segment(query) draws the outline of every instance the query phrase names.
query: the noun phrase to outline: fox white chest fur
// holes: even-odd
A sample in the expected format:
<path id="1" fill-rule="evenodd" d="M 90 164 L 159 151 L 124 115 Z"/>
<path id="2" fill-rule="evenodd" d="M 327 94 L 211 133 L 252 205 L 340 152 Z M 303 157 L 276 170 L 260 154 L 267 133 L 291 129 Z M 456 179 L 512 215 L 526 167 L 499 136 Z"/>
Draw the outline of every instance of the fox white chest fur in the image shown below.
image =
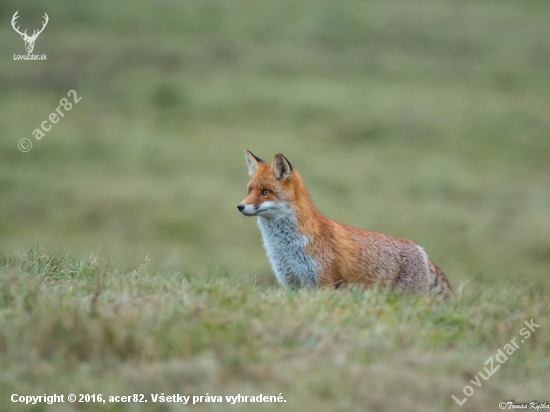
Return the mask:
<path id="1" fill-rule="evenodd" d="M 258 217 L 257 220 L 263 239 L 264 246 L 269 260 L 276 277 L 280 284 L 289 286 L 294 288 L 307 287 L 313 287 L 317 286 L 317 276 L 320 266 L 312 257 L 304 252 L 304 249 L 308 243 L 307 237 L 298 231 L 296 219 L 293 213 L 289 212 L 281 215 L 270 217 Z"/>

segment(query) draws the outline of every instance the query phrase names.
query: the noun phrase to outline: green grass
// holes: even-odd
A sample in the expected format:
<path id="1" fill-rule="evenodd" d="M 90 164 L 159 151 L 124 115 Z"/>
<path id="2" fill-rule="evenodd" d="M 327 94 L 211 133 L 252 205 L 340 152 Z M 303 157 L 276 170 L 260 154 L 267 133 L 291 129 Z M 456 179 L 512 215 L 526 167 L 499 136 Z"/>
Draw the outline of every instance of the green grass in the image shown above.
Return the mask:
<path id="1" fill-rule="evenodd" d="M 534 280 L 541 287 L 549 287 L 547 272 L 550 262 L 550 147 L 549 8 L 546 1 L 474 0 L 457 3 L 440 0 L 396 0 L 381 2 L 311 0 L 270 2 L 266 1 L 165 1 L 161 4 L 143 1 L 77 3 L 66 0 L 41 2 L 51 21 L 36 43 L 36 52 L 49 55 L 46 62 L 13 62 L 12 53 L 23 53 L 23 42 L 8 24 L 1 31 L 0 162 L 0 251 L 25 250 L 34 243 L 87 255 L 95 249 L 124 263 L 149 255 L 152 269 L 167 271 L 223 267 L 236 277 L 271 277 L 256 225 L 238 214 L 235 207 L 244 197 L 247 178 L 243 152 L 246 148 L 267 159 L 282 151 L 302 174 L 320 210 L 337 221 L 417 241 L 455 284 L 467 280 L 493 285 Z M 73 88 L 83 99 L 39 142 L 31 134 Z M 1 21 L 9 21 L 15 9 L 19 9 L 23 26 L 40 25 L 42 9 L 11 0 L 0 6 Z M 25 136 L 35 143 L 26 155 L 17 150 L 17 141 Z"/>
<path id="2" fill-rule="evenodd" d="M 149 394 L 222 395 L 283 394 L 286 404 L 241 404 L 239 410 L 345 411 L 356 410 L 414 410 L 433 411 L 458 410 L 450 395 L 463 399 L 462 389 L 484 366 L 484 361 L 518 334 L 526 319 L 542 325 L 499 369 L 465 404 L 463 410 L 494 410 L 500 400 L 544 400 L 548 389 L 550 298 L 532 288 L 488 287 L 481 290 L 466 286 L 458 288 L 456 298 L 446 304 L 432 299 L 402 298 L 387 293 L 358 290 L 294 292 L 260 286 L 251 281 L 237 281 L 222 273 L 150 273 L 144 262 L 127 269 L 93 255 L 83 261 L 62 253 L 44 255 L 34 248 L 28 254 L 3 256 L 0 271 L 0 404 L 3 411 L 21 411 L 23 407 L 8 402 L 12 392 L 24 395 L 98 393 L 105 395 Z M 80 404 L 78 410 L 181 411 L 181 405 L 149 403 L 145 405 L 134 404 Z M 35 411 L 74 411 L 69 403 L 31 409 Z M 227 404 L 197 404 L 195 410 L 227 410 Z"/>
<path id="3" fill-rule="evenodd" d="M 5 256 L 0 278 L 0 403 L 11 393 L 128 392 L 180 392 L 196 394 L 283 393 L 289 402 L 262 407 L 275 410 L 450 410 L 456 407 L 451 399 L 482 367 L 488 356 L 517 335 L 523 321 L 532 317 L 543 327 L 460 409 L 495 410 L 499 399 L 544 400 L 548 390 L 548 302 L 550 255 L 550 8 L 547 0 L 438 0 L 336 1 L 330 0 L 89 1 L 47 0 L 40 2 L 6 0 L 0 3 L 0 168 L 0 256 Z M 358 291 L 288 293 L 276 286 L 254 220 L 242 217 L 235 208 L 246 194 L 245 148 L 266 159 L 281 151 L 301 173 L 318 208 L 329 217 L 347 224 L 414 240 L 447 275 L 459 298 L 447 304 Z M 46 62 L 13 61 L 13 54 L 24 54 L 24 43 L 8 24 L 17 9 L 23 29 L 39 28 L 44 11 L 51 17 L 33 52 L 49 56 Z M 31 134 L 73 88 L 83 99 L 38 142 Z M 20 138 L 31 138 L 34 148 L 27 154 L 16 149 Z M 11 250 L 25 251 L 38 244 L 43 252 L 16 257 Z M 125 405 L 117 410 L 139 410 L 139 405 Z M 80 260 L 95 251 L 101 259 Z M 32 407 L 33 412 L 64 409 Z M 160 410 L 181 410 L 171 404 Z"/>

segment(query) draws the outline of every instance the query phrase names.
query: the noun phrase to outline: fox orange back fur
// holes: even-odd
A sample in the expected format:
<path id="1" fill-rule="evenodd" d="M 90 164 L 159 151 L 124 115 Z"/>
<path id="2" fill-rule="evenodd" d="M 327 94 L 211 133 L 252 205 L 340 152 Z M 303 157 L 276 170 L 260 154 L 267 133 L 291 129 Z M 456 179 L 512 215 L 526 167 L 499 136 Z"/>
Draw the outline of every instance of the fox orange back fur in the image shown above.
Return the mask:
<path id="1" fill-rule="evenodd" d="M 250 178 L 248 185 L 248 196 L 236 207 L 246 216 L 256 216 L 267 254 L 276 277 L 280 284 L 294 288 L 307 287 L 329 287 L 336 288 L 345 283 L 364 285 L 366 289 L 377 285 L 401 292 L 427 293 L 449 297 L 452 293 L 448 280 L 440 269 L 430 261 L 422 248 L 408 239 L 398 239 L 391 236 L 367 231 L 336 222 L 322 215 L 314 206 L 300 175 L 282 154 L 275 155 L 270 165 L 250 152 L 245 151 Z"/>

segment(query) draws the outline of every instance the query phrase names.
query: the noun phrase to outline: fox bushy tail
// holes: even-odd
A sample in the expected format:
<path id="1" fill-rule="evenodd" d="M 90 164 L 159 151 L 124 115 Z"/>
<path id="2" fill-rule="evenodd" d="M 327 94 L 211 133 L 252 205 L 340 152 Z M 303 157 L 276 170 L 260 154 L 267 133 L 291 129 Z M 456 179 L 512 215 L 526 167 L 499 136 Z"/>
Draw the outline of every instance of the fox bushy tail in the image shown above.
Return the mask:
<path id="1" fill-rule="evenodd" d="M 431 262 L 429 262 L 430 278 L 430 292 L 432 295 L 445 297 L 445 299 L 449 298 L 453 296 L 453 292 L 449 282 L 447 278 L 441 269 L 437 266 Z"/>

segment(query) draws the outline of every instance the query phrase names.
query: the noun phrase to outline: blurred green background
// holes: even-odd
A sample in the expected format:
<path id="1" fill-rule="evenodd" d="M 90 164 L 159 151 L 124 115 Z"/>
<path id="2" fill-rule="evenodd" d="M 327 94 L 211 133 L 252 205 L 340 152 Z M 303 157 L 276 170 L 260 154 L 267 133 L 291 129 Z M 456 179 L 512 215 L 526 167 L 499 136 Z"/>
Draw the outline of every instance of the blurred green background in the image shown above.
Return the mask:
<path id="1" fill-rule="evenodd" d="M 64 0 L 36 2 L 7 0 L 0 3 L 0 254 L 36 245 L 70 251 L 83 256 L 96 252 L 131 266 L 147 255 L 154 270 L 172 271 L 193 268 L 198 275 L 216 266 L 236 277 L 254 277 L 267 284 L 274 282 L 255 222 L 237 213 L 236 206 L 245 196 L 247 175 L 243 152 L 246 148 L 269 161 L 276 152 L 284 153 L 302 174 L 319 210 L 337 221 L 417 241 L 446 273 L 455 287 L 464 279 L 483 284 L 537 282 L 540 287 L 550 286 L 550 137 L 550 3 L 546 1 L 487 0 L 293 1 L 75 1 Z M 13 61 L 13 54 L 25 54 L 24 43 L 9 23 L 17 9 L 22 30 L 40 27 L 43 12 L 49 13 L 50 23 L 36 41 L 35 54 L 47 54 L 47 61 Z M 73 88 L 83 99 L 39 141 L 31 135 Z M 29 153 L 19 152 L 17 142 L 28 137 L 34 145 Z"/>

